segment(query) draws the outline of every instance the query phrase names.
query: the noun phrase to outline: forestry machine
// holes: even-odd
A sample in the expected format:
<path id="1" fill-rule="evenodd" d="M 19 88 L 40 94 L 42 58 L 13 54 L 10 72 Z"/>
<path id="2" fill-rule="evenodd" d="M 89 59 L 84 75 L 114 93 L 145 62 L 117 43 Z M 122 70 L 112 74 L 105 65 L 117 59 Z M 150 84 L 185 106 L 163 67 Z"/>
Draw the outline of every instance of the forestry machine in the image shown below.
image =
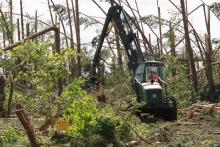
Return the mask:
<path id="1" fill-rule="evenodd" d="M 138 30 L 138 26 L 136 23 L 120 5 L 117 4 L 109 8 L 107 15 L 100 37 L 98 44 L 92 63 L 90 84 L 93 85 L 98 82 L 97 81 L 96 69 L 100 64 L 101 54 L 101 50 L 105 37 L 108 35 L 111 24 L 115 27 L 116 33 L 118 34 L 126 52 L 128 59 L 128 66 L 132 74 L 132 85 L 137 97 L 136 100 L 142 104 L 141 109 L 140 107 L 141 112 L 152 114 L 157 117 L 161 117 L 166 120 L 170 120 L 172 121 L 177 119 L 177 110 L 175 98 L 167 96 L 166 85 L 164 81 L 164 65 L 161 61 L 149 60 L 150 55 L 144 55 L 141 49 L 139 41 L 136 36 L 132 29 L 133 26 Z"/>

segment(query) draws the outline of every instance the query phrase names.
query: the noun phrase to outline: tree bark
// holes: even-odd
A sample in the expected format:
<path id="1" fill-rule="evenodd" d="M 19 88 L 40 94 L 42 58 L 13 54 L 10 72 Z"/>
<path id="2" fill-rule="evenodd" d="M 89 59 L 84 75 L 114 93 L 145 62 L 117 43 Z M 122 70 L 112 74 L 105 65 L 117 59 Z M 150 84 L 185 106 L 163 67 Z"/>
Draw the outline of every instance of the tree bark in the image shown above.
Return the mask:
<path id="1" fill-rule="evenodd" d="M 5 113 L 4 105 L 5 99 L 5 92 L 4 91 L 6 83 L 5 79 L 3 75 L 0 75 L 0 117 L 4 117 Z"/>
<path id="2" fill-rule="evenodd" d="M 69 47 L 67 34 L 66 31 L 63 19 L 62 18 L 62 17 L 58 11 L 56 6 L 54 2 L 52 1 L 54 0 L 50 0 L 55 9 L 55 12 L 56 10 L 58 17 L 59 15 L 59 19 L 61 23 L 64 34 L 66 43 L 66 46 Z"/>
<path id="3" fill-rule="evenodd" d="M 29 23 L 27 23 L 26 26 L 26 37 L 29 37 L 30 35 L 30 30 Z"/>
<path id="4" fill-rule="evenodd" d="M 60 28 L 56 28 L 56 26 L 54 30 L 55 36 L 55 49 L 58 54 L 60 54 L 61 51 L 60 46 Z M 57 84 L 57 95 L 60 96 L 61 96 L 61 95 L 63 91 L 63 79 L 61 76 L 59 79 L 58 77 Z"/>
<path id="5" fill-rule="evenodd" d="M 206 75 L 208 83 L 209 91 L 208 100 L 214 102 L 215 90 L 214 82 L 213 77 L 212 61 L 212 49 L 210 45 L 210 40 L 209 35 L 206 34 L 205 37 L 206 44 L 206 48 L 207 50 L 205 54 L 206 58 L 206 67 L 207 65 L 206 71 Z"/>
<path id="6" fill-rule="evenodd" d="M 191 78 L 193 83 L 193 87 L 196 93 L 198 92 L 198 82 L 196 70 L 195 64 L 193 60 L 193 52 L 190 40 L 189 31 L 188 22 L 188 18 L 186 14 L 185 7 L 185 5 L 184 0 L 180 0 L 181 4 L 182 12 L 183 21 L 185 34 L 185 44 L 187 45 L 185 45 L 187 53 L 189 58 L 190 66 L 192 74 L 192 77 Z"/>
<path id="7" fill-rule="evenodd" d="M 67 0 L 66 1 L 68 15 L 68 19 L 70 28 L 69 27 L 70 31 L 70 46 L 72 50 L 76 50 L 74 48 L 74 42 L 73 31 L 73 27 L 74 29 L 72 22 L 70 10 L 69 1 Z M 70 62 L 70 66 L 69 66 L 71 73 L 70 77 L 73 78 L 75 78 L 76 74 L 76 62 L 75 57 L 73 57 Z M 73 15 L 74 17 L 75 12 Z M 73 10 L 74 12 L 74 9 Z"/>
<path id="8" fill-rule="evenodd" d="M 13 75 L 11 72 L 9 76 L 11 77 L 9 77 L 10 81 L 10 91 L 9 95 L 8 104 L 7 117 L 10 117 L 11 111 L 12 97 L 13 99 L 14 86 Z"/>
<path id="9" fill-rule="evenodd" d="M 159 38 L 160 44 L 160 52 L 159 53 L 163 54 L 163 49 L 162 36 L 162 27 L 161 14 L 161 10 L 159 6 L 158 0 L 157 1 L 158 14 L 159 24 L 159 28 L 160 40 Z"/>
<path id="10" fill-rule="evenodd" d="M 20 0 L 20 9 L 21 23 L 21 30 L 22 38 L 23 40 L 25 36 L 24 35 L 24 26 L 23 13 L 23 5 L 22 0 Z"/>
<path id="11" fill-rule="evenodd" d="M 22 106 L 20 105 L 22 104 L 16 104 L 16 114 L 24 128 L 26 132 L 28 138 L 32 147 L 40 147 L 40 145 L 35 135 L 33 126 L 30 121 L 30 120 L 27 116 L 27 115 L 24 110 Z"/>
<path id="12" fill-rule="evenodd" d="M 75 30 L 76 28 L 76 33 L 77 47 L 77 54 L 78 52 L 77 61 L 77 66 L 78 76 L 81 76 L 81 59 L 80 55 L 81 51 L 80 36 L 80 24 L 79 9 L 79 4 L 78 0 L 75 0 L 75 6 L 76 16 L 76 20 L 75 24 L 76 22 L 76 26 Z"/>
<path id="13" fill-rule="evenodd" d="M 176 57 L 176 53 L 175 38 L 175 33 L 171 25 L 171 21 L 170 23 L 170 28 L 171 30 L 169 34 L 169 43 L 171 51 L 171 55 L 174 59 Z M 176 76 L 176 70 L 175 66 L 172 70 L 172 75 L 173 77 Z"/>
<path id="14" fill-rule="evenodd" d="M 21 39 L 20 32 L 20 22 L 18 17 L 17 22 L 17 33 L 18 41 L 22 40 Z"/>
<path id="15" fill-rule="evenodd" d="M 5 25 L 5 28 L 7 32 L 6 35 L 7 33 L 7 38 L 10 44 L 12 42 L 11 38 L 12 39 L 10 30 L 10 26 L 9 26 L 3 13 L 0 7 L 0 12 L 2 19 L 4 26 L 3 25 L 3 29 Z"/>
<path id="16" fill-rule="evenodd" d="M 53 17 L 51 8 L 50 4 L 50 0 L 48 0 L 48 7 L 50 14 L 51 20 L 53 27 L 55 25 Z"/>
<path id="17" fill-rule="evenodd" d="M 9 36 L 11 37 L 10 41 L 11 39 L 10 44 L 12 44 L 14 43 L 13 34 L 14 30 L 13 21 L 13 5 L 12 0 L 9 0 L 9 8 L 10 22 L 10 31 L 11 35 Z"/>
<path id="18" fill-rule="evenodd" d="M 38 31 L 38 11 L 36 9 L 35 14 L 35 22 L 34 29 L 34 33 L 37 33 Z"/>

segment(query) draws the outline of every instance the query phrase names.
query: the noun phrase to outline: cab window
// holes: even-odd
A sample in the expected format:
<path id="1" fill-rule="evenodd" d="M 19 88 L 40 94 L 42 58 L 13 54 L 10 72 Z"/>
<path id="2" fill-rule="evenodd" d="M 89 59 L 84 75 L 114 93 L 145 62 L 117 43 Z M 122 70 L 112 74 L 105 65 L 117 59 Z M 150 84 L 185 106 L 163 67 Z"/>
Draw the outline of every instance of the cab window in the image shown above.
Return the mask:
<path id="1" fill-rule="evenodd" d="M 144 64 L 141 64 L 141 66 L 140 64 L 136 70 L 135 77 L 139 82 L 143 82 L 144 78 L 143 80 L 144 76 Z"/>
<path id="2" fill-rule="evenodd" d="M 158 67 L 147 66 L 146 69 L 146 81 L 151 81 L 153 78 L 154 81 L 158 81 Z"/>

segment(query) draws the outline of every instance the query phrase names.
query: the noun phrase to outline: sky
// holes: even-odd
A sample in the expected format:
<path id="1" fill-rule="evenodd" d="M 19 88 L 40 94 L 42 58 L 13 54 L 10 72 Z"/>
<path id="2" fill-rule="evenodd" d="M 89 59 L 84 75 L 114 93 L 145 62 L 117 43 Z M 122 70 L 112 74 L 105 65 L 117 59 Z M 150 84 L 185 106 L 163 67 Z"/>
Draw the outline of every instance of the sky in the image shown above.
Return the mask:
<path id="1" fill-rule="evenodd" d="M 30 14 L 28 15 L 33 16 L 35 15 L 35 11 L 38 10 L 39 19 L 45 21 L 50 19 L 47 4 L 47 0 L 23 0 L 24 8 L 24 12 Z M 94 3 L 90 0 L 79 0 L 80 6 L 80 12 L 81 12 L 90 16 L 105 17 L 105 16 Z M 157 5 L 156 0 L 137 0 L 142 17 L 143 16 L 150 15 L 150 14 L 157 15 Z M 206 32 L 204 20 L 202 7 L 200 9 L 191 15 L 190 15 L 189 19 L 193 24 L 197 31 L 201 34 L 207 33 Z M 159 4 L 161 8 L 161 14 L 162 18 L 169 19 L 170 15 L 169 12 L 171 12 L 176 9 L 170 4 L 168 0 L 159 0 Z M 83 27 L 81 32 L 82 40 L 83 43 L 91 42 L 92 38 L 96 36 L 97 34 L 96 28 L 100 30 L 102 26 L 100 26 L 97 28 L 92 27 L 89 29 L 83 30 Z M 213 38 L 220 38 L 220 27 L 219 22 L 212 13 L 211 18 L 211 31 Z M 201 4 L 201 0 L 188 0 L 188 10 L 189 12 Z M 104 2 L 99 2 L 102 0 L 96 0 L 104 9 L 107 13 L 109 6 L 108 4 Z M 14 0 L 14 9 L 15 13 L 19 13 L 19 0 Z M 208 5 L 214 2 L 220 2 L 220 0 L 202 0 Z M 65 4 L 66 0 L 54 0 L 54 1 L 57 5 L 58 3 Z M 4 3 L 5 0 L 1 0 L 0 3 L 3 3 L 3 8 L 3 9 L 8 7 Z M 180 5 L 180 0 L 172 0 L 175 4 Z M 129 0 L 129 2 L 133 3 L 135 1 L 133 0 Z M 100 19 L 100 21 L 104 22 L 104 19 Z"/>

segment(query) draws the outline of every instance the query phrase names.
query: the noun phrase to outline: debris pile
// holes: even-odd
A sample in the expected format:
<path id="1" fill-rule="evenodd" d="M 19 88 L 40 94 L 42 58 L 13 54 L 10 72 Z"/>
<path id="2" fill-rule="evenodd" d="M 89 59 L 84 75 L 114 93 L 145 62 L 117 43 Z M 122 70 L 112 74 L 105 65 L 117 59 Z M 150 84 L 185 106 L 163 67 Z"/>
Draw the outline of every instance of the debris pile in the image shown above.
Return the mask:
<path id="1" fill-rule="evenodd" d="M 206 110 L 210 112 L 220 112 L 220 103 L 215 103 L 209 104 L 211 103 L 204 103 L 206 104 L 202 103 L 204 104 L 194 104 L 191 106 L 182 110 L 183 113 L 187 114 L 188 118 L 192 118 L 201 114 L 201 111 L 202 113 L 205 109 Z"/>

